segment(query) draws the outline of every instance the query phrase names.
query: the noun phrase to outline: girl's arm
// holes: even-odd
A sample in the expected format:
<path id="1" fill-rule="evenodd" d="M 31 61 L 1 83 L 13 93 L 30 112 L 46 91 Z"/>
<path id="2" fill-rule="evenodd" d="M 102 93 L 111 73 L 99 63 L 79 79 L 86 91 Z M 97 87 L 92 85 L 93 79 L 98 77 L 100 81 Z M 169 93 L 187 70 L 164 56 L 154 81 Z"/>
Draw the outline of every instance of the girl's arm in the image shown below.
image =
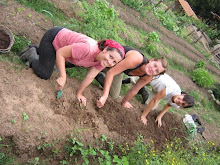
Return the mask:
<path id="1" fill-rule="evenodd" d="M 151 81 L 153 77 L 151 76 L 145 76 L 138 79 L 138 80 L 128 92 L 125 96 L 122 101 L 122 105 L 126 108 L 132 108 L 132 106 L 128 101 L 132 98 L 137 94 L 139 90 Z"/>
<path id="2" fill-rule="evenodd" d="M 86 99 L 82 94 L 86 87 L 90 85 L 94 79 L 100 71 L 97 69 L 96 68 L 94 65 L 93 68 L 92 66 L 84 79 L 81 83 L 79 89 L 77 91 L 77 99 L 81 102 L 82 102 L 85 107 L 86 105 Z"/>
<path id="3" fill-rule="evenodd" d="M 56 62 L 60 75 L 60 77 L 56 80 L 59 88 L 61 90 L 64 86 L 66 82 L 66 77 L 65 62 L 65 58 L 67 57 L 71 57 L 72 55 L 72 46 L 70 45 L 68 46 L 66 46 L 61 48 L 56 51 Z"/>
<path id="4" fill-rule="evenodd" d="M 132 69 L 133 68 L 142 62 L 143 58 L 143 57 L 139 52 L 135 51 L 130 51 L 126 54 L 126 58 L 122 60 L 122 61 L 117 64 L 107 72 L 104 84 L 103 94 L 101 98 L 97 100 L 97 105 L 99 108 L 103 107 L 108 97 L 110 89 L 114 76 L 119 74 L 124 71 L 128 69 Z"/>
<path id="5" fill-rule="evenodd" d="M 168 103 L 167 103 L 160 114 L 158 115 L 155 121 L 156 122 L 158 122 L 158 127 L 161 127 L 162 125 L 162 124 L 161 120 L 164 115 L 171 107 L 172 106 Z"/>
<path id="6" fill-rule="evenodd" d="M 147 120 L 146 118 L 148 114 L 151 110 L 162 98 L 166 96 L 166 88 L 164 88 L 159 92 L 155 95 L 155 96 L 149 103 L 142 114 L 141 119 L 142 122 L 146 125 L 147 125 Z"/>

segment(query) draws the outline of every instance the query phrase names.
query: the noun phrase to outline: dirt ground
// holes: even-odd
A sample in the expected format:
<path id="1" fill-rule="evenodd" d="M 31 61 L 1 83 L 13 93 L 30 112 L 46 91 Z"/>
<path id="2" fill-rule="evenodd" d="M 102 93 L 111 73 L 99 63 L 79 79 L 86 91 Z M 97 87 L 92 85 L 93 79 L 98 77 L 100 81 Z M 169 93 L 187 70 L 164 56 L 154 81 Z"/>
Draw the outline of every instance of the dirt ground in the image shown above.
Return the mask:
<path id="1" fill-rule="evenodd" d="M 33 73 L 32 69 L 27 67 L 22 70 L 16 69 L 18 65 L 8 62 L 4 62 L 0 61 L 0 125 L 1 123 L 0 135 L 3 139 L 13 142 L 15 149 L 14 151 L 24 162 L 38 154 L 37 146 L 45 142 L 49 142 L 58 139 L 62 142 L 73 132 L 80 130 L 84 142 L 91 144 L 103 134 L 117 143 L 134 142 L 139 134 L 143 135 L 145 140 L 149 143 L 152 139 L 156 148 L 161 149 L 166 141 L 179 137 L 184 141 L 186 135 L 184 131 L 185 127 L 182 121 L 183 117 L 175 113 L 166 113 L 163 119 L 163 126 L 158 129 L 155 120 L 160 109 L 151 112 L 148 116 L 148 125 L 144 126 L 140 120 L 140 116 L 145 106 L 133 100 L 131 101 L 135 108 L 129 110 L 121 107 L 119 99 L 115 101 L 109 98 L 106 104 L 103 108 L 99 109 L 95 106 L 95 102 L 102 92 L 101 88 L 91 84 L 85 91 L 85 95 L 89 101 L 86 109 L 82 110 L 75 99 L 76 89 L 80 83 L 78 80 L 68 78 L 67 83 L 63 91 L 63 95 L 60 99 L 56 99 L 57 86 L 55 82 L 59 75 L 55 71 L 49 80 L 43 80 L 39 78 Z M 7 6 L 0 4 L 0 25 L 5 25 L 16 35 L 26 36 L 35 44 L 39 42 L 45 31 L 53 26 L 51 22 L 44 16 L 11 0 L 9 0 Z M 163 27 L 154 19 L 146 19 L 143 21 L 136 20 L 137 13 L 125 6 L 119 0 L 112 0 L 111 2 L 120 13 L 120 17 L 127 23 L 132 25 L 141 27 L 148 32 L 153 30 L 162 32 L 161 40 L 167 43 L 182 52 L 194 61 L 204 58 L 198 51 L 185 41 Z M 182 87 L 189 91 L 193 90 L 203 92 L 207 94 L 205 90 L 195 85 L 190 78 L 177 71 L 169 70 L 168 72 L 177 82 Z M 220 142 L 219 130 L 214 126 L 209 124 L 202 120 L 203 124 L 206 128 L 205 136 L 207 141 L 215 141 L 218 145 Z M 75 16 L 74 11 L 70 8 L 72 1 L 60 1 L 50 0 L 55 4 L 65 13 L 67 17 Z M 209 65 L 208 67 L 219 76 L 219 70 Z M 19 7 L 22 11 L 18 12 Z M 30 13 L 32 17 L 28 17 Z M 29 118 L 26 120 L 27 114 Z"/>

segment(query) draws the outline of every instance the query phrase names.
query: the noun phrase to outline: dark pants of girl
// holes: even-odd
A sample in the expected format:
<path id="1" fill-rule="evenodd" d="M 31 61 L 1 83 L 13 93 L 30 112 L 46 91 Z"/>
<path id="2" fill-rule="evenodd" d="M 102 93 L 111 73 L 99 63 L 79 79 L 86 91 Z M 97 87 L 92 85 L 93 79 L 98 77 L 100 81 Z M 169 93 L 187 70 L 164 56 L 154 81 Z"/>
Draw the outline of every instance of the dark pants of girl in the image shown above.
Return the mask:
<path id="1" fill-rule="evenodd" d="M 39 55 L 39 60 L 36 59 L 32 61 L 31 66 L 37 76 L 43 79 L 48 79 L 51 77 L 54 67 L 56 59 L 56 52 L 54 48 L 52 43 L 59 31 L 63 29 L 62 27 L 54 27 L 46 32 L 42 38 L 40 44 L 38 49 L 37 47 L 37 52 Z"/>

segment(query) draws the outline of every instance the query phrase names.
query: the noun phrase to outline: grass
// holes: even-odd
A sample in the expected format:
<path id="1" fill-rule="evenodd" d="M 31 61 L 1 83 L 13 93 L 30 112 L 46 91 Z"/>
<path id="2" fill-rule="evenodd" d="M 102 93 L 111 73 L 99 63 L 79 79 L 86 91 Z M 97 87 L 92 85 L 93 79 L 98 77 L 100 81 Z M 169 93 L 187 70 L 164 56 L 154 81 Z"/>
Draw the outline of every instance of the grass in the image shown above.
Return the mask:
<path id="1" fill-rule="evenodd" d="M 126 143 L 117 145 L 106 137 L 107 136 L 103 135 L 96 141 L 96 146 L 89 146 L 85 145 L 81 142 L 80 133 L 76 136 L 70 135 L 66 140 L 65 147 L 58 151 L 56 147 L 57 142 L 44 143 L 40 145 L 41 154 L 47 153 L 47 157 L 50 159 L 44 159 L 40 157 L 31 158 L 28 162 L 28 164 L 35 164 L 33 165 L 42 164 L 48 164 L 50 160 L 58 156 L 58 152 L 63 152 L 65 156 L 58 162 L 61 164 L 86 164 L 120 164 L 127 165 L 132 164 L 136 165 L 149 164 L 165 164 L 163 165 L 178 164 L 184 165 L 191 164 L 214 164 L 220 160 L 219 152 L 214 142 L 191 143 L 190 145 L 183 145 L 183 142 L 179 139 L 174 139 L 173 141 L 169 141 L 165 139 L 166 143 L 163 150 L 159 151 L 154 148 L 154 142 L 152 139 L 150 143 L 144 143 L 144 139 L 140 134 L 133 145 Z M 0 152 L 0 164 L 8 165 L 11 164 L 16 164 L 13 156 Z M 1 144 L 0 149 L 2 149 L 5 147 Z"/>

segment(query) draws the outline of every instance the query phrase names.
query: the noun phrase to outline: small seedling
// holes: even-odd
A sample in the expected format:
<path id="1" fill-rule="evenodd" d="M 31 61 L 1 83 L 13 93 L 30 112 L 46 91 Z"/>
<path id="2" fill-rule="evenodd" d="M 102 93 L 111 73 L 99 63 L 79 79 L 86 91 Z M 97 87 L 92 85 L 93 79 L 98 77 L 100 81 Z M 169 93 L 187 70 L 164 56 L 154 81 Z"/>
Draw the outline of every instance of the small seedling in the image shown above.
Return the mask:
<path id="1" fill-rule="evenodd" d="M 16 124 L 16 120 L 12 119 L 11 122 L 12 124 Z"/>
<path id="2" fill-rule="evenodd" d="M 24 111 L 23 114 L 23 118 L 24 120 L 28 120 L 29 118 L 29 117 Z"/>

